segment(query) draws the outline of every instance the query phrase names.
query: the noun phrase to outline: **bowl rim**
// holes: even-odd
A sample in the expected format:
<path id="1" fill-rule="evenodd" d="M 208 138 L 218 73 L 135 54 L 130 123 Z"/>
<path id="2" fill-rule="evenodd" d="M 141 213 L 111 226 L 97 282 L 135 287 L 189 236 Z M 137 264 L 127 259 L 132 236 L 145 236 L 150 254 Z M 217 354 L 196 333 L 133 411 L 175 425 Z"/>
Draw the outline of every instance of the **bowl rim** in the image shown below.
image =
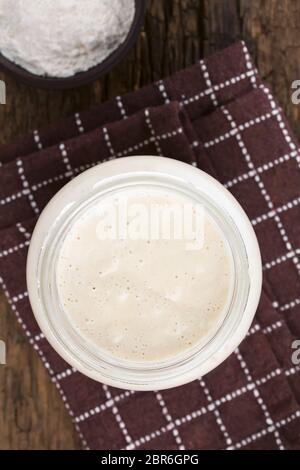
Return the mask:
<path id="1" fill-rule="evenodd" d="M 38 88 L 57 90 L 70 89 L 85 85 L 97 79 L 111 70 L 124 59 L 130 50 L 134 45 L 144 22 L 147 0 L 135 0 L 135 15 L 129 32 L 124 42 L 102 62 L 85 71 L 77 73 L 69 77 L 52 77 L 36 75 L 28 71 L 4 56 L 0 53 L 0 69 L 15 77 L 18 82 Z"/>

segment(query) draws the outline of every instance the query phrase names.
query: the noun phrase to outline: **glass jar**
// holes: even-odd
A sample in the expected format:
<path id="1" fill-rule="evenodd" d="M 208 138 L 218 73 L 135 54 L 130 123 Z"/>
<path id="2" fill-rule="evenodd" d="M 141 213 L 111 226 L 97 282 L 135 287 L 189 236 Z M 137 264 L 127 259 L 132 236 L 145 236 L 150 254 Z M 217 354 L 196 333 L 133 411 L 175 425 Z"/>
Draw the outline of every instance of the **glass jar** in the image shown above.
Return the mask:
<path id="1" fill-rule="evenodd" d="M 249 219 L 234 197 L 217 181 L 202 171 L 192 166 L 168 158 L 145 156 L 123 158 L 103 163 L 86 171 L 71 181 L 58 192 L 45 208 L 38 221 L 33 234 L 29 250 L 27 265 L 27 281 L 29 297 L 35 317 L 43 333 L 56 352 L 77 370 L 97 381 L 120 388 L 135 390 L 159 390 L 181 385 L 200 377 L 212 370 L 226 359 L 242 341 L 251 325 L 260 298 L 262 279 L 261 257 L 256 237 Z M 230 247 L 234 265 L 234 286 L 231 301 L 223 321 L 213 336 L 209 338 L 205 344 L 197 345 L 167 360 L 154 362 L 135 362 L 116 358 L 85 339 L 74 327 L 61 305 L 57 288 L 56 271 L 60 249 L 67 233 L 81 214 L 106 195 L 131 187 L 146 187 L 148 186 L 173 190 L 185 195 L 202 205 L 214 219 L 222 231 Z"/>

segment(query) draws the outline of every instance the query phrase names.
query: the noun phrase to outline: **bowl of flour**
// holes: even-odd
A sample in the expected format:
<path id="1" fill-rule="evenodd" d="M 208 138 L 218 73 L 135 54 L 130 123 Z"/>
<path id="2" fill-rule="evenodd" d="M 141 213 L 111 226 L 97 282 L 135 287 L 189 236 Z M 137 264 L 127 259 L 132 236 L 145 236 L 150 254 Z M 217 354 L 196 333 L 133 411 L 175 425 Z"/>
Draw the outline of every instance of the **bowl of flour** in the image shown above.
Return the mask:
<path id="1" fill-rule="evenodd" d="M 2 69 L 12 73 L 23 82 L 38 87 L 57 89 L 70 88 L 82 85 L 97 79 L 101 75 L 108 72 L 124 58 L 137 39 L 144 17 L 146 1 L 142 0 L 55 0 L 15 0 L 13 9 L 11 5 L 11 0 L 0 0 L 0 65 Z"/>

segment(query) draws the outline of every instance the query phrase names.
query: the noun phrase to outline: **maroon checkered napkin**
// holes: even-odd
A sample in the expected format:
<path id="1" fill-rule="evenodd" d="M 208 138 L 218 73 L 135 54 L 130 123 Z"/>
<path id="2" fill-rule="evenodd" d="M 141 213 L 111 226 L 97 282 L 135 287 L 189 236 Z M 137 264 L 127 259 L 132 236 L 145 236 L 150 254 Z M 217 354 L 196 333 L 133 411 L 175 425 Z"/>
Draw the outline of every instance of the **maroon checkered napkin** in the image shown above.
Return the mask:
<path id="1" fill-rule="evenodd" d="M 281 111 L 269 91 L 262 83 L 243 43 L 238 43 L 158 83 L 113 100 L 42 130 L 37 130 L 0 151 L 0 282 L 13 310 L 56 385 L 85 446 L 94 449 L 241 449 L 300 449 L 300 443 L 300 367 L 292 364 L 292 342 L 300 336 L 300 157 L 297 144 Z M 205 377 L 184 386 L 158 393 L 121 391 L 92 381 L 74 370 L 55 353 L 39 330 L 30 308 L 25 281 L 25 266 L 28 244 L 37 216 L 50 198 L 65 183 L 85 169 L 99 162 L 132 154 L 156 154 L 179 159 L 203 169 L 221 181 L 241 203 L 251 219 L 262 249 L 264 272 L 264 285 L 262 298 L 253 326 L 239 349 L 220 366 Z"/>

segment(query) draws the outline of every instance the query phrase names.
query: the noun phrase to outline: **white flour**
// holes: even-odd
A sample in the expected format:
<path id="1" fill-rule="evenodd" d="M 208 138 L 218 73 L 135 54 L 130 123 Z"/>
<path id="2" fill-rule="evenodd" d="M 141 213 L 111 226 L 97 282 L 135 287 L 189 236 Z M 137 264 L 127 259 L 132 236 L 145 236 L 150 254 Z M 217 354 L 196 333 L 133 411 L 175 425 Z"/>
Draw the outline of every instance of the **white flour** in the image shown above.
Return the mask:
<path id="1" fill-rule="evenodd" d="M 56 77 L 67 77 L 81 71 L 85 71 L 102 62 L 125 40 L 130 29 L 135 14 L 135 0 L 13 0 L 0 0 L 0 51 L 7 58 L 34 74 Z"/>

